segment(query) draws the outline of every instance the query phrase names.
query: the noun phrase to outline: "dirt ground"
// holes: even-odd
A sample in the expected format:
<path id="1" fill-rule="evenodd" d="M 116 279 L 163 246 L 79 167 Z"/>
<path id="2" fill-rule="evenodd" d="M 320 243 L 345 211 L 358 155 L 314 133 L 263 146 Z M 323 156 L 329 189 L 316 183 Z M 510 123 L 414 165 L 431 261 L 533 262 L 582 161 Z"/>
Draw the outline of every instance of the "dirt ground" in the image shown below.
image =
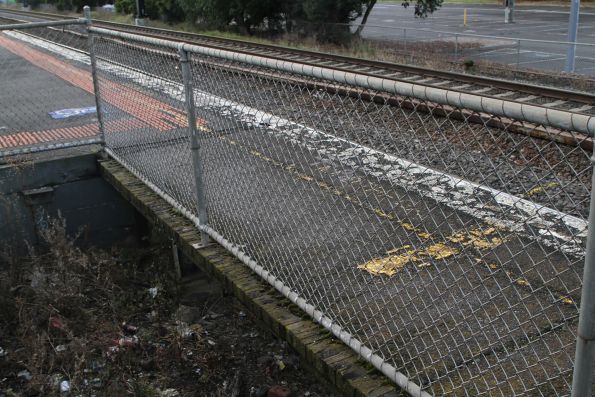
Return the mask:
<path id="1" fill-rule="evenodd" d="M 66 236 L 62 221 L 52 221 L 42 236 L 49 250 L 43 253 L 32 250 L 28 257 L 17 260 L 4 256 L 0 261 L 0 397 L 25 396 L 141 396 L 149 397 L 202 396 L 333 396 L 330 392 L 316 380 L 311 372 L 300 365 L 300 360 L 283 341 L 276 339 L 254 323 L 249 313 L 235 298 L 222 294 L 219 288 L 187 265 L 183 266 L 182 279 L 178 279 L 170 244 L 152 237 L 145 237 L 139 246 L 107 250 L 89 249 L 81 250 Z"/>

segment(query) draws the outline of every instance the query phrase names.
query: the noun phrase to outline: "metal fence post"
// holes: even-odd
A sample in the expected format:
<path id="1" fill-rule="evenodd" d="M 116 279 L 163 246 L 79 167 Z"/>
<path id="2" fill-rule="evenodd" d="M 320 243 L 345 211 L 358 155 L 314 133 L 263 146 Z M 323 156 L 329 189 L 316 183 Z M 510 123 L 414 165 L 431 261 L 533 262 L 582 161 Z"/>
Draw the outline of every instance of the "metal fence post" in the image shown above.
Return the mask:
<path id="1" fill-rule="evenodd" d="M 595 189 L 592 188 L 591 193 L 588 232 L 585 262 L 580 306 L 579 323 L 577 333 L 577 338 L 572 387 L 572 397 L 586 397 L 591 395 L 593 380 L 593 371 L 595 360 Z M 595 172 L 592 178 L 592 186 L 595 186 Z M 591 159 L 594 166 L 595 164 L 595 154 Z"/>
<path id="2" fill-rule="evenodd" d="M 181 44 L 179 48 L 179 55 L 185 95 L 185 100 L 188 117 L 188 124 L 192 156 L 192 161 L 195 184 L 198 216 L 199 222 L 199 226 L 206 226 L 208 223 L 208 218 L 204 188 L 202 177 L 202 164 L 199 151 L 200 146 L 198 140 L 196 125 L 195 108 L 193 90 L 192 75 L 189 62 L 188 53 Z M 209 236 L 205 231 L 201 230 L 201 244 L 206 246 L 209 242 Z"/>
<path id="3" fill-rule="evenodd" d="M 405 27 L 403 30 L 403 37 L 404 45 L 404 49 L 407 50 L 407 31 Z"/>
<path id="4" fill-rule="evenodd" d="M 521 43 L 521 39 L 517 40 L 517 54 L 516 69 L 518 69 L 520 64 L 520 57 Z"/>
<path id="5" fill-rule="evenodd" d="M 88 28 L 92 25 L 90 6 L 84 6 L 83 11 L 87 26 L 87 41 L 89 50 L 89 54 L 91 66 L 91 71 L 93 83 L 95 101 L 96 105 L 96 111 L 99 127 L 101 146 L 106 147 L 105 133 L 103 120 L 103 116 L 97 69 L 95 53 L 95 47 L 94 36 Z"/>
<path id="6" fill-rule="evenodd" d="M 576 44 L 578 32 L 580 9 L 580 0 L 571 0 L 571 9 L 569 17 L 568 31 L 568 35 L 567 40 L 569 43 L 567 49 L 567 58 L 565 63 L 565 67 L 564 71 L 568 73 L 574 72 L 575 68 Z"/>

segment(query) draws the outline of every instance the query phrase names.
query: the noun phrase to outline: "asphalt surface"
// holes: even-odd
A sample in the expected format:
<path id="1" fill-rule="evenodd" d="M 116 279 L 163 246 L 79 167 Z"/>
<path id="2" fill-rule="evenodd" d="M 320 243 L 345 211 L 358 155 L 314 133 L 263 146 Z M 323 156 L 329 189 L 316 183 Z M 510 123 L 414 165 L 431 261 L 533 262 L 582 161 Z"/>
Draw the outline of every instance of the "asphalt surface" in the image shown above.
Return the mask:
<path id="1" fill-rule="evenodd" d="M 405 9 L 399 4 L 380 3 L 375 6 L 368 20 L 368 25 L 363 32 L 363 36 L 376 39 L 418 41 L 442 40 L 453 43 L 455 39 L 454 32 L 462 35 L 458 38 L 460 45 L 472 43 L 481 47 L 460 52 L 458 56 L 492 61 L 521 67 L 561 71 L 564 67 L 568 47 L 566 44 L 542 43 L 521 40 L 519 49 L 517 39 L 567 42 L 569 7 L 517 6 L 513 24 L 504 24 L 504 7 L 481 5 L 445 5 L 433 14 L 424 19 L 414 17 L 412 8 Z M 578 43 L 595 44 L 595 7 L 583 7 L 580 15 L 578 39 Z M 576 50 L 576 72 L 589 75 L 595 75 L 595 46 L 579 46 Z M 468 17 L 467 27 L 463 22 L 464 9 L 467 9 Z M 472 35 L 496 36 L 500 38 L 480 38 Z M 414 29 L 431 30 L 435 32 L 418 31 Z"/>
<path id="2" fill-rule="evenodd" d="M 568 395 L 582 268 L 582 254 L 551 244 L 532 221 L 545 216 L 550 225 L 567 221 L 548 217 L 544 209 L 521 223 L 521 229 L 502 226 L 492 216 L 523 216 L 519 208 L 497 208 L 502 192 L 489 196 L 461 180 L 449 188 L 451 177 L 378 153 L 385 146 L 370 138 L 366 146 L 348 139 L 358 133 L 380 134 L 383 130 L 366 121 L 375 108 L 360 109 L 347 99 L 327 99 L 321 94 L 245 76 L 223 72 L 194 62 L 195 96 L 209 223 L 212 227 L 419 384 L 436 394 L 475 395 Z M 194 184 L 179 71 L 168 57 L 158 60 L 149 52 L 126 56 L 125 46 L 100 46 L 99 59 L 119 56 L 119 65 L 100 60 L 99 66 L 108 145 L 130 166 L 190 210 L 195 211 Z M 86 82 L 74 79 L 85 58 L 57 47 L 42 51 L 28 38 L 16 51 L 36 68 L 64 80 L 63 87 L 85 87 Z M 322 113 L 344 108 L 353 114 L 345 124 Z M 440 189 L 462 189 L 458 197 L 440 196 Z M 72 99 L 68 92 L 56 90 L 53 102 Z M 316 129 L 332 125 L 327 131 L 344 134 L 343 139 Z M 412 119 L 425 117 L 413 114 L 403 121 L 413 128 Z M 576 235 L 580 248 L 585 243 Z M 407 135 L 418 133 L 405 128 Z M 320 113 L 310 111 L 314 104 Z"/>
<path id="3" fill-rule="evenodd" d="M 45 142 L 70 140 L 95 134 L 97 130 L 97 120 L 94 114 L 72 117 L 64 119 L 53 119 L 48 113 L 65 109 L 90 107 L 95 105 L 94 97 L 89 93 L 71 84 L 67 83 L 62 79 L 37 67 L 19 56 L 8 50 L 0 44 L 0 79 L 2 86 L 0 93 L 0 152 L 3 148 L 19 146 L 28 146 Z M 4 36 L 0 35 L 0 41 Z"/>

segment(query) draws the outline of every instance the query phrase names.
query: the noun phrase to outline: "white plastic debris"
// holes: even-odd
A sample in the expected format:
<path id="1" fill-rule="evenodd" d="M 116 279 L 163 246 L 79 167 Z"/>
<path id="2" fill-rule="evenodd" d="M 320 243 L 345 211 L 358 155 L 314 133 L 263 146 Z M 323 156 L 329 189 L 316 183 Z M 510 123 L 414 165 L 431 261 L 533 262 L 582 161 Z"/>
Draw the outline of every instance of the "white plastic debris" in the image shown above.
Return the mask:
<path id="1" fill-rule="evenodd" d="M 33 378 L 32 377 L 31 373 L 27 370 L 23 370 L 17 373 L 17 377 L 26 380 L 24 381 L 29 381 Z"/>
<path id="2" fill-rule="evenodd" d="M 60 383 L 60 392 L 65 393 L 70 391 L 70 382 L 66 380 L 65 380 Z"/>
<path id="3" fill-rule="evenodd" d="M 127 336 L 123 337 L 118 340 L 118 345 L 121 347 L 133 347 L 139 344 L 139 338 L 135 335 L 131 336 Z"/>
<path id="4" fill-rule="evenodd" d="M 156 287 L 151 287 L 153 288 L 149 288 L 148 292 L 149 294 L 153 299 L 156 298 L 158 292 L 158 288 Z"/>
<path id="5" fill-rule="evenodd" d="M 64 345 L 59 345 L 55 347 L 55 351 L 58 352 L 62 352 L 66 350 L 66 346 Z"/>

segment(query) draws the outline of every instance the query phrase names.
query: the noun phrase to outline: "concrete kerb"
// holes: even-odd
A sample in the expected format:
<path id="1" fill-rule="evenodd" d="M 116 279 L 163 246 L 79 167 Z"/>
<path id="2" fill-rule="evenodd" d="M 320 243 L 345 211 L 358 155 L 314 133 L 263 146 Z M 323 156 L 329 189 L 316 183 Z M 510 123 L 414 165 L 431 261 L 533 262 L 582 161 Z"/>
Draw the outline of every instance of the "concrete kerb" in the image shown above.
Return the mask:
<path id="1" fill-rule="evenodd" d="M 263 280 L 220 245 L 214 244 L 200 248 L 201 237 L 193 222 L 175 209 L 117 161 L 109 160 L 100 162 L 100 171 L 102 176 L 153 225 L 173 239 L 183 253 L 208 275 L 221 283 L 227 291 L 231 292 L 254 314 L 257 319 L 277 336 L 286 340 L 308 365 L 325 381 L 329 383 L 343 396 L 356 397 L 398 397 L 406 395 L 385 377 L 322 326 L 307 318 L 301 310 Z"/>

